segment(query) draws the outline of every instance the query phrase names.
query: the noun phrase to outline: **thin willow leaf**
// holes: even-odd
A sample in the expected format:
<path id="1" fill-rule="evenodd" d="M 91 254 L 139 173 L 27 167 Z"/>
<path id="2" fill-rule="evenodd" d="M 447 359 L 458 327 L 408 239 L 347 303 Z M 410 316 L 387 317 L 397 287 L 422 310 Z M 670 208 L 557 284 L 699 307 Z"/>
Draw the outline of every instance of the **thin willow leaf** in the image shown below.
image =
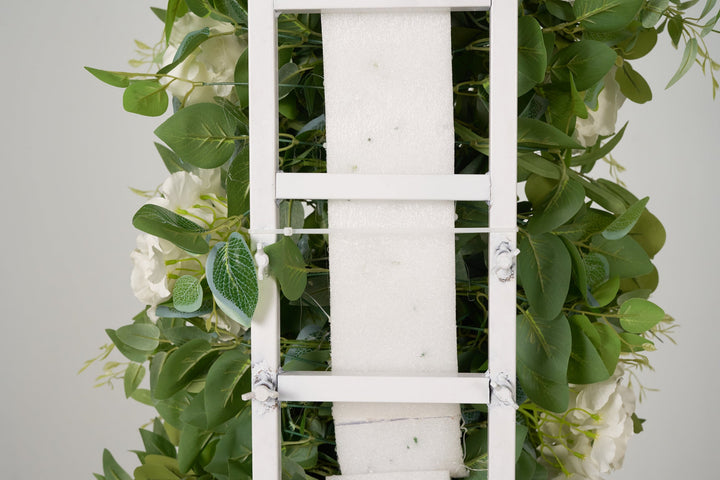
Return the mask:
<path id="1" fill-rule="evenodd" d="M 668 89 L 683 77 L 687 73 L 694 63 L 698 53 L 698 44 L 696 38 L 691 38 L 686 44 L 681 63 L 678 69 L 670 81 L 665 88 Z"/>

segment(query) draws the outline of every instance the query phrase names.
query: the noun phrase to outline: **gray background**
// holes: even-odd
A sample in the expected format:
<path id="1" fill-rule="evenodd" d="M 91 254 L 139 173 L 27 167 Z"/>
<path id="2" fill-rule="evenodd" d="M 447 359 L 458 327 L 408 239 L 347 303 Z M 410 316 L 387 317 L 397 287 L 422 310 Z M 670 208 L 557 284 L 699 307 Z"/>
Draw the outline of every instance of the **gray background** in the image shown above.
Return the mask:
<path id="1" fill-rule="evenodd" d="M 109 448 L 130 471 L 137 462 L 129 450 L 141 446 L 137 427 L 152 419 L 151 409 L 124 399 L 121 381 L 114 390 L 92 387 L 98 367 L 78 376 L 75 372 L 107 342 L 103 329 L 124 325 L 141 307 L 129 289 L 130 260 L 135 234 L 129 220 L 142 201 L 127 188 L 154 189 L 166 176 L 152 144 L 153 130 L 161 121 L 125 113 L 121 106 L 121 90 L 99 83 L 82 69 L 83 65 L 122 70 L 134 53 L 133 38 L 152 44 L 160 40 L 161 25 L 149 11 L 146 1 L 68 0 L 60 2 L 41 1 L 5 4 L 0 19 L 0 43 L 4 48 L 0 85 L 2 114 L 0 118 L 1 202 L 5 216 L 0 238 L 3 261 L 0 301 L 4 315 L 0 337 L 0 464 L 4 479 L 81 479 L 101 470 L 101 448 Z M 716 216 L 720 111 L 711 96 L 710 81 L 696 68 L 672 90 L 662 90 L 682 56 L 664 42 L 651 57 L 633 63 L 650 80 L 656 99 L 643 106 L 625 103 L 620 121 L 631 120 L 625 137 L 614 157 L 629 169 L 622 177 L 637 196 L 650 195 L 649 208 L 660 217 L 669 232 L 666 246 L 656 259 L 662 282 L 653 299 L 678 319 L 677 346 L 667 343 L 649 357 L 658 372 L 641 374 L 645 386 L 660 389 L 638 407 L 639 415 L 648 418 L 645 432 L 631 440 L 626 468 L 611 478 L 618 480 L 643 479 L 670 480 L 691 474 L 694 478 L 717 478 L 712 457 L 720 418 L 713 404 L 718 395 L 716 343 L 720 329 L 715 313 L 719 259 L 715 241 L 720 232 Z M 710 38 L 711 51 L 720 59 L 720 38 Z"/>

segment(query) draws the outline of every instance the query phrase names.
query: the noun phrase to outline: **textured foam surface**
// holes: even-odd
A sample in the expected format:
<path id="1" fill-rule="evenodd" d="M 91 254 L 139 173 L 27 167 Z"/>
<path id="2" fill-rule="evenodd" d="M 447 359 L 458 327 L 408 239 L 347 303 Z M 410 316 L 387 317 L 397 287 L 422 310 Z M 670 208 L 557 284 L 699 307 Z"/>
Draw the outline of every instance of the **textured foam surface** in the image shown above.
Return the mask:
<path id="1" fill-rule="evenodd" d="M 344 475 L 327 477 L 327 480 L 449 480 L 450 478 L 448 471 L 425 471 L 423 472 L 415 472 L 374 474 L 354 475 Z"/>
<path id="2" fill-rule="evenodd" d="M 454 224 L 454 202 L 330 201 L 329 206 L 329 227 L 360 230 L 333 234 L 330 238 L 332 371 L 339 372 L 382 373 L 394 374 L 416 372 L 457 373 L 455 317 Z M 453 132 L 450 13 L 430 13 L 345 13 L 323 14 L 323 26 L 328 168 L 329 173 L 386 174 L 453 174 Z M 367 473 L 423 471 L 444 471 L 456 476 L 464 476 L 459 405 L 334 404 L 338 456 L 344 479 Z M 445 227 L 445 231 L 415 234 L 406 231 L 415 226 L 426 229 L 430 226 Z M 361 233 L 363 228 L 384 229 L 383 233 Z"/>

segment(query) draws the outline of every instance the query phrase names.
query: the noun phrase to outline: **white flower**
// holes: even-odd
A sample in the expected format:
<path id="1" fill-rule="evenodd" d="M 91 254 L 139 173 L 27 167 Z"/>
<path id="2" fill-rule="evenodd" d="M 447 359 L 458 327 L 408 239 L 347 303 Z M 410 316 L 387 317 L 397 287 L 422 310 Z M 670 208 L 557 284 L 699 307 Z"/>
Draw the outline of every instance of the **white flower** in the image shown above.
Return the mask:
<path id="1" fill-rule="evenodd" d="M 179 65 L 169 72 L 170 75 L 194 82 L 233 82 L 236 63 L 248 44 L 234 34 L 235 29 L 232 24 L 217 21 L 210 18 L 202 18 L 192 13 L 187 13 L 174 23 L 168 47 L 163 57 L 163 65 L 171 64 L 181 42 L 188 33 L 209 27 L 211 36 L 221 34 L 205 41 Z M 230 85 L 214 85 L 212 86 L 196 86 L 187 99 L 186 105 L 198 103 L 211 103 L 214 96 L 229 97 L 234 96 L 234 87 Z M 172 95 L 182 100 L 192 87 L 191 82 L 176 80 L 170 83 L 168 90 Z"/>
<path id="2" fill-rule="evenodd" d="M 131 254 L 133 269 L 131 276 L 131 286 L 135 295 L 143 304 L 151 306 L 150 315 L 153 316 L 154 308 L 159 304 L 170 298 L 176 277 L 201 271 L 205 263 L 207 255 L 193 255 L 183 250 L 166 240 L 142 233 L 137 238 L 137 247 Z M 179 214 L 204 227 L 210 227 L 216 219 L 227 217 L 227 208 L 217 197 L 224 194 L 220 181 L 220 169 L 199 170 L 197 174 L 186 172 L 175 172 L 159 187 L 159 195 L 151 199 L 147 203 L 158 205 Z"/>
<path id="3" fill-rule="evenodd" d="M 568 473 L 556 470 L 553 480 L 577 479 L 603 480 L 604 475 L 622 467 L 628 440 L 633 434 L 633 422 L 632 418 L 635 408 L 635 396 L 632 390 L 623 379 L 624 370 L 620 363 L 613 376 L 606 381 L 582 386 L 571 386 L 570 406 L 565 418 L 568 422 L 561 422 L 545 416 L 545 421 L 540 429 L 550 444 L 541 445 L 540 451 L 550 463 L 560 462 Z"/>
<path id="4" fill-rule="evenodd" d="M 615 127 L 617 120 L 617 112 L 623 104 L 626 98 L 622 93 L 618 84 L 615 80 L 616 67 L 613 67 L 604 78 L 604 86 L 598 97 L 598 103 L 596 111 L 588 109 L 588 119 L 577 118 L 576 123 L 575 137 L 577 138 L 580 144 L 587 147 L 595 144 L 599 135 L 607 136 L 615 133 Z"/>

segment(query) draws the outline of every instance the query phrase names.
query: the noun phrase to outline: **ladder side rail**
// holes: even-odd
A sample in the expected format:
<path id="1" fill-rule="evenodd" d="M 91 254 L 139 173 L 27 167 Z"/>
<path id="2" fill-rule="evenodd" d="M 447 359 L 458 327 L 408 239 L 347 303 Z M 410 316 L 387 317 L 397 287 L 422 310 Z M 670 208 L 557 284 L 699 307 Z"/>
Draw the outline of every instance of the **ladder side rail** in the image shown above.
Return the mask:
<path id="1" fill-rule="evenodd" d="M 489 409 L 489 480 L 510 480 L 515 478 L 515 451 L 511 446 L 515 445 L 516 321 L 516 280 L 514 268 L 506 269 L 508 262 L 513 265 L 516 246 L 516 233 L 490 233 L 489 298 L 489 370 L 492 394 Z M 491 184 L 490 223 L 491 230 L 509 228 L 516 226 L 517 210 L 516 202 L 517 186 L 516 158 L 517 152 L 516 112 L 517 108 L 517 2 L 513 0 L 494 0 L 490 12 L 490 177 Z"/>
<path id="2" fill-rule="evenodd" d="M 249 93 L 250 217 L 251 228 L 261 230 L 277 229 L 277 210 L 275 194 L 275 176 L 278 164 L 278 139 L 277 20 L 272 3 L 267 0 L 248 0 Z M 275 382 L 280 360 L 280 308 L 278 288 L 274 278 L 265 278 L 259 282 L 259 303 L 252 321 L 251 336 L 251 357 L 253 386 L 259 378 Z M 252 403 L 252 431 L 253 477 L 258 479 L 277 480 L 281 479 L 281 433 L 279 404 L 271 399 L 265 402 L 253 398 Z M 275 234 L 261 234 L 251 236 L 253 245 L 275 243 Z"/>

